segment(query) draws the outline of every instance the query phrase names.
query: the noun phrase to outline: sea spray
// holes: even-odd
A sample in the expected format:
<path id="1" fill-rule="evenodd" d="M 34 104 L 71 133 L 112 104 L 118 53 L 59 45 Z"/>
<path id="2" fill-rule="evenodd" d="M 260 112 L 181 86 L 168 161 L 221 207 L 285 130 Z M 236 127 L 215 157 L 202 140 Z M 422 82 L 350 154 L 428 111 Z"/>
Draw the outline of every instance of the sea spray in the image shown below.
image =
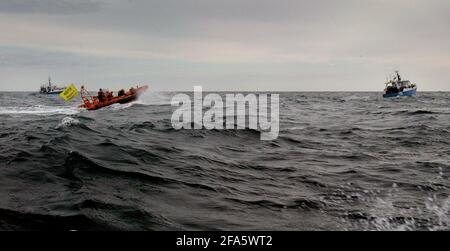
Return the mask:
<path id="1" fill-rule="evenodd" d="M 69 127 L 73 125 L 79 124 L 80 122 L 80 121 L 71 117 L 66 117 L 62 119 L 61 123 L 56 126 L 56 129 L 64 128 Z"/>
<path id="2" fill-rule="evenodd" d="M 6 106 L 4 107 L 0 107 L 0 114 L 7 115 L 41 115 L 45 116 L 59 114 L 72 115 L 76 114 L 80 112 L 78 108 L 63 106 L 65 107 L 54 106 L 56 107 L 49 106 L 35 105 L 37 106 L 19 107 L 10 107 Z"/>

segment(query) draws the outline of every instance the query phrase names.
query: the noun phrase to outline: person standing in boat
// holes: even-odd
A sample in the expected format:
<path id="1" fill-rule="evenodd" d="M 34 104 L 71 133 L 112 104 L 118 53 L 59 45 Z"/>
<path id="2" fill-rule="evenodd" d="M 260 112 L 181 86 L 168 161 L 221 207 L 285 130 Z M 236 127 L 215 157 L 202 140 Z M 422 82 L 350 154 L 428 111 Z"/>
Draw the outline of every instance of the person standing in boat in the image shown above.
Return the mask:
<path id="1" fill-rule="evenodd" d="M 102 89 L 99 89 L 98 96 L 98 98 L 99 102 L 103 102 L 105 99 L 105 94 Z"/>
<path id="2" fill-rule="evenodd" d="M 81 96 L 88 96 L 89 94 L 89 93 L 84 86 L 83 84 L 81 87 L 81 88 L 80 92 Z"/>
<path id="3" fill-rule="evenodd" d="M 114 95 L 112 91 L 109 91 L 107 94 L 107 100 L 110 101 L 113 99 Z"/>

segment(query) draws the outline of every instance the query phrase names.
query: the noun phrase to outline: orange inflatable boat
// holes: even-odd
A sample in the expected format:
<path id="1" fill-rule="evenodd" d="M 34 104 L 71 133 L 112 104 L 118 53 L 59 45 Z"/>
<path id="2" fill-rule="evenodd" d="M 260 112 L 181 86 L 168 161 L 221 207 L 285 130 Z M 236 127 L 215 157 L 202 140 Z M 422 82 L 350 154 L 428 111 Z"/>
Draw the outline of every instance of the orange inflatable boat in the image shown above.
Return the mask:
<path id="1" fill-rule="evenodd" d="M 86 95 L 82 88 L 81 95 L 83 102 L 78 108 L 84 108 L 88 110 L 96 110 L 115 104 L 123 104 L 131 102 L 136 100 L 140 95 L 148 90 L 149 86 L 141 86 L 143 87 L 132 88 L 127 92 L 123 91 L 117 96 L 109 96 L 111 97 L 106 96 L 100 101 L 98 96 L 90 96 Z"/>

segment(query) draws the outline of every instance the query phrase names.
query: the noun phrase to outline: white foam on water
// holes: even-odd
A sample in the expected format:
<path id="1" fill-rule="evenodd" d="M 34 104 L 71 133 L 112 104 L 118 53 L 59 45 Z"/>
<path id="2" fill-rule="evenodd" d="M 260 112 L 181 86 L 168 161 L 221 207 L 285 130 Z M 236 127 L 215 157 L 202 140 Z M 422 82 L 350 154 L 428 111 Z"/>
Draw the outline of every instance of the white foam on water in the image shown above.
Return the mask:
<path id="1" fill-rule="evenodd" d="M 80 123 L 80 121 L 71 117 L 66 117 L 64 118 L 63 118 L 61 122 L 56 128 L 56 129 L 70 127 L 71 125 L 75 125 Z"/>
<path id="2" fill-rule="evenodd" d="M 440 201 L 435 197 L 429 197 L 427 203 L 426 202 L 426 207 L 428 210 L 436 215 L 438 220 L 437 225 L 429 229 L 432 231 L 448 231 L 450 228 L 450 197 L 442 201 Z"/>
<path id="3" fill-rule="evenodd" d="M 73 107 L 65 107 L 67 106 L 61 107 L 42 106 L 38 105 L 40 106 L 18 107 L 0 107 L 0 115 L 58 115 L 56 114 L 73 115 L 78 113 L 81 111 L 77 108 Z"/>
<path id="4" fill-rule="evenodd" d="M 299 130 L 304 130 L 308 128 L 306 126 L 302 127 L 298 126 L 300 127 L 293 126 L 295 127 L 286 128 L 286 130 L 290 131 Z"/>
<path id="5" fill-rule="evenodd" d="M 377 196 L 370 196 L 366 199 L 363 200 L 372 206 L 369 212 L 369 219 L 365 220 L 361 220 L 354 224 L 351 222 L 352 229 L 386 231 L 415 231 L 422 228 L 419 223 L 415 220 L 423 218 L 433 224 L 426 229 L 430 231 L 448 231 L 450 228 L 450 197 L 442 199 L 434 195 L 424 199 L 424 207 L 419 206 L 405 207 L 399 207 L 394 205 L 395 201 L 400 201 L 398 193 L 398 186 L 394 183 L 392 188 L 387 195 L 382 198 Z M 398 216 L 402 216 L 403 220 L 399 222 L 397 219 Z"/>
<path id="6" fill-rule="evenodd" d="M 117 111 L 129 108 L 129 107 L 134 106 L 132 105 L 136 102 L 130 102 L 132 103 L 122 104 L 114 104 L 104 108 L 105 109 L 110 110 Z"/>
<path id="7" fill-rule="evenodd" d="M 378 231 L 412 231 L 416 229 L 416 223 L 413 217 L 405 217 L 404 222 L 400 223 L 393 221 L 395 215 L 417 215 L 418 213 L 416 208 L 406 209 L 402 209 L 395 207 L 392 201 L 388 198 L 385 199 L 377 198 L 373 205 L 372 212 L 371 216 L 375 219 L 369 224 Z"/>

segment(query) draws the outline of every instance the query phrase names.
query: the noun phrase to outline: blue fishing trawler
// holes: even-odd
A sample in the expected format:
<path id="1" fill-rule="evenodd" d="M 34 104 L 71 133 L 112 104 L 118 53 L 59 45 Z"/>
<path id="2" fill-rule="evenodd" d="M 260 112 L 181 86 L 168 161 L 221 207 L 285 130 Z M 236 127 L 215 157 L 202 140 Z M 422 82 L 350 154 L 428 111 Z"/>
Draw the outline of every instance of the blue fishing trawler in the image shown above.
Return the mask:
<path id="1" fill-rule="evenodd" d="M 416 95 L 417 89 L 417 85 L 414 83 L 412 83 L 408 80 L 402 80 L 401 75 L 400 77 L 399 71 L 396 71 L 394 76 L 392 79 L 385 83 L 386 87 L 384 91 L 383 97 L 386 98 L 402 96 L 412 96 Z"/>

